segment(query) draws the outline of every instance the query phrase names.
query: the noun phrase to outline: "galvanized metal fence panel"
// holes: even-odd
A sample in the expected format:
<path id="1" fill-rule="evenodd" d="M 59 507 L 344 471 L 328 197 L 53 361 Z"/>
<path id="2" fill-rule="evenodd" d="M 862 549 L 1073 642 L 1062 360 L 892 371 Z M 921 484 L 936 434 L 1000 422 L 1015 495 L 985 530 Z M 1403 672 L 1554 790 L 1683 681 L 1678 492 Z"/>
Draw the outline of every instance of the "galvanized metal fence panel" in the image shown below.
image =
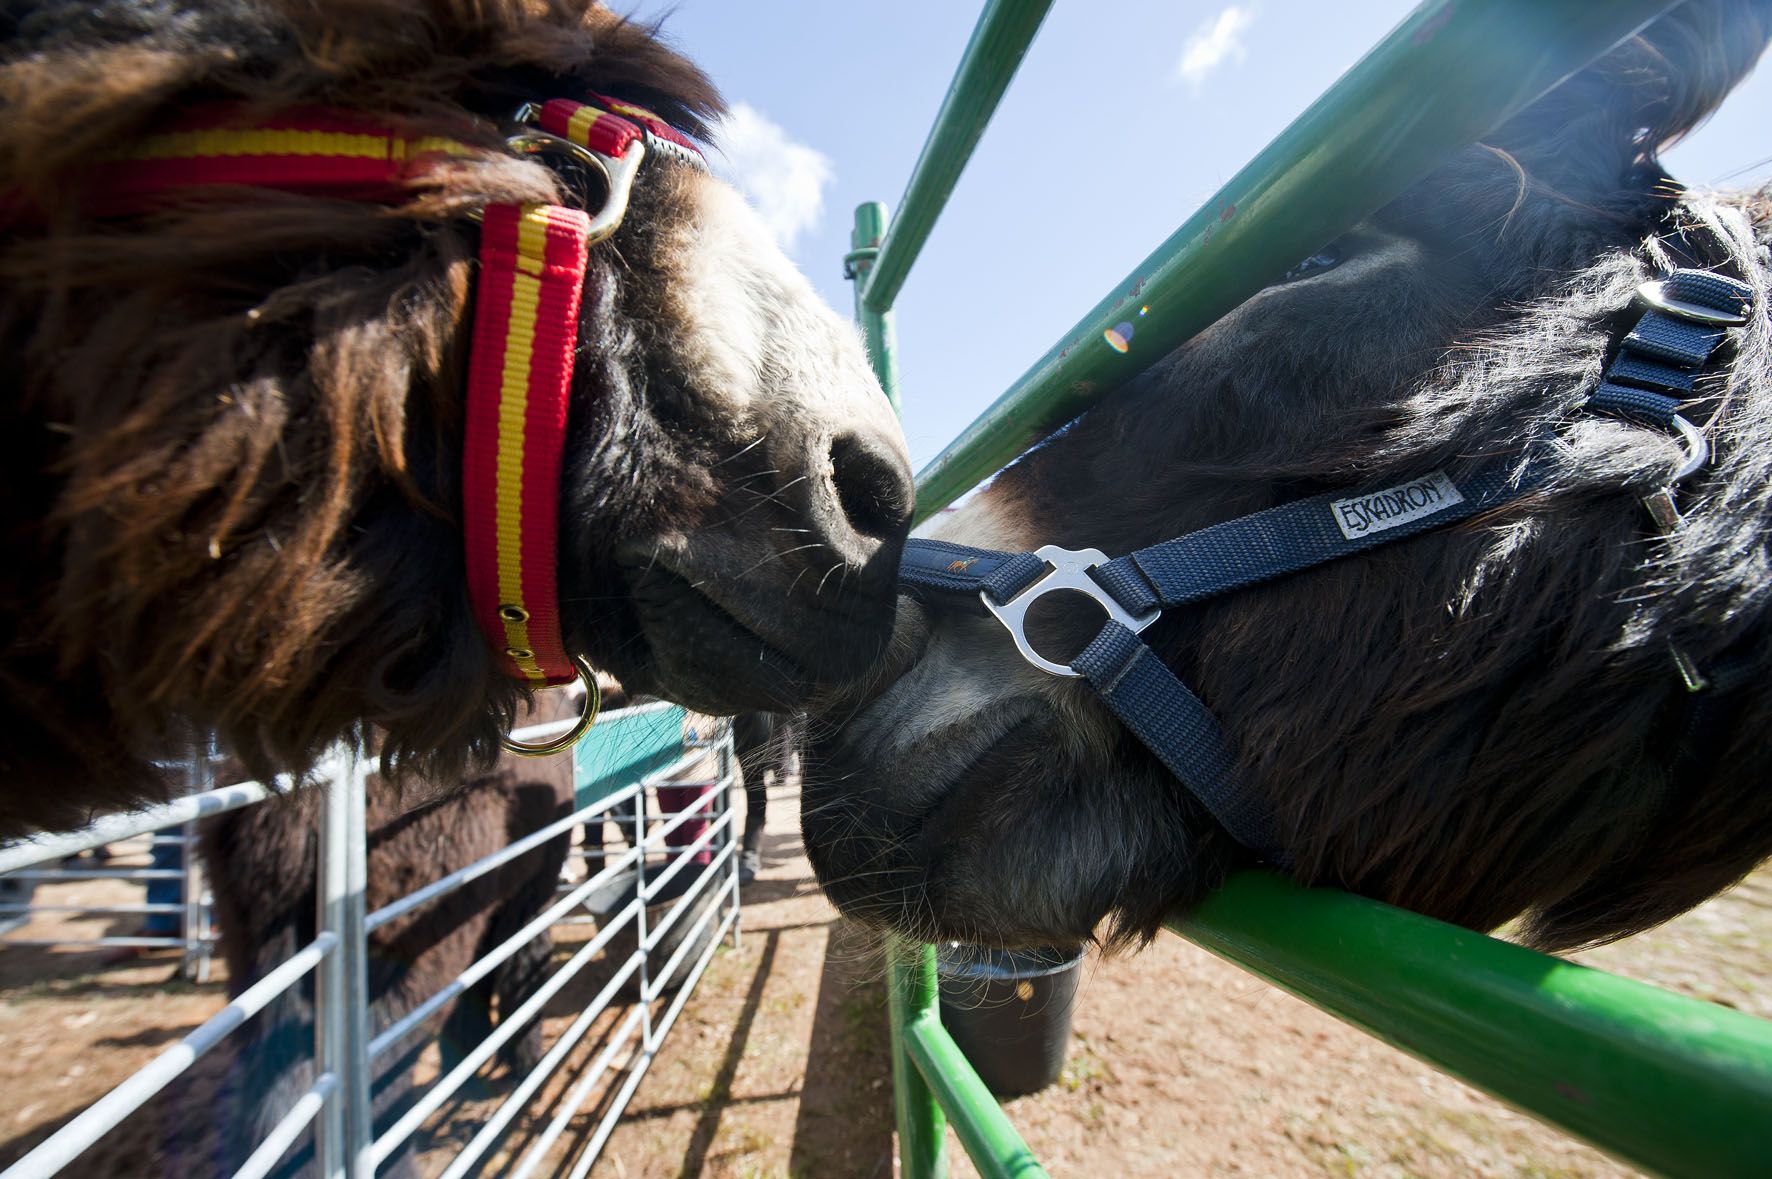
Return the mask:
<path id="1" fill-rule="evenodd" d="M 639 995 L 584 1072 L 555 1101 L 548 1126 L 519 1148 L 514 1175 L 532 1174 L 620 1061 L 627 1074 L 572 1162 L 574 1175 L 587 1173 L 725 936 L 737 943 L 740 917 L 733 794 L 737 769 L 729 731 L 721 724 L 711 737 L 689 739 L 675 761 L 369 914 L 364 908 L 367 877 L 366 782 L 372 766 L 347 750 L 335 751 L 316 770 L 313 787 L 323 789 L 315 938 L 0 1174 L 0 1179 L 43 1179 L 58 1174 L 274 999 L 315 975 L 314 1080 L 281 1115 L 234 1175 L 248 1179 L 270 1174 L 311 1126 L 318 1171 L 329 1179 L 364 1179 L 454 1098 L 463 1084 L 623 933 L 634 932 L 634 945 L 609 979 L 448 1165 L 446 1176 L 472 1175 L 629 983 L 637 981 Z M 368 934 L 585 822 L 595 824 L 664 783 L 700 788 L 699 798 L 663 821 L 648 823 L 646 805 L 633 806 L 632 847 L 614 859 L 587 853 L 603 866 L 561 893 L 543 912 L 380 1033 L 370 1035 L 367 980 Z M 541 934 L 572 917 L 596 891 L 633 872 L 633 898 L 602 920 L 597 931 L 444 1075 L 432 1081 L 397 1121 L 377 1137 L 373 1132 L 369 1085 L 376 1065 L 394 1046 Z M 199 774 L 192 795 L 141 812 L 104 817 L 80 832 L 36 837 L 0 849 L 0 870 L 59 880 L 65 874 L 40 866 L 103 844 L 171 829 L 185 831 L 200 819 L 257 804 L 293 788 L 285 784 L 239 783 L 216 788 Z M 705 851 L 710 856 L 650 931 L 647 908 Z M 692 911 L 691 925 L 660 970 L 650 960 Z M 571 727 L 570 720 L 519 730 L 517 738 L 534 742 Z M 704 818 L 708 824 L 693 841 L 672 846 L 675 834 Z M 681 971 L 676 991 L 655 1021 L 652 1008 Z M 110 939 L 109 944 L 178 945 L 178 939 Z M 713 775 L 684 782 L 685 774 L 712 760 Z M 649 871 L 647 858 L 663 854 L 670 863 Z"/>

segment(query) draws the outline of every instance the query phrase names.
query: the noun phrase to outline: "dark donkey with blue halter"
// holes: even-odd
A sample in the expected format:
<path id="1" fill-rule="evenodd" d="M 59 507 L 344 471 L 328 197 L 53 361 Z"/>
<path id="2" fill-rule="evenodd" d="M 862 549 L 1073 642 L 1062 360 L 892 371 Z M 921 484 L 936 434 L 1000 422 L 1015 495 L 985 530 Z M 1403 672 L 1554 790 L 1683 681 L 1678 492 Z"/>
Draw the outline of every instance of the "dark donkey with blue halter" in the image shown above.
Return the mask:
<path id="1" fill-rule="evenodd" d="M 895 648 L 870 688 L 829 700 L 808 764 L 804 825 L 815 868 L 846 911 L 929 938 L 1040 944 L 1153 933 L 1164 912 L 1194 902 L 1235 866 L 1264 860 L 1308 883 L 1337 885 L 1480 929 L 1524 915 L 1526 937 L 1553 948 L 1613 938 L 1669 918 L 1727 886 L 1772 852 L 1772 795 L 1761 785 L 1772 734 L 1766 667 L 1772 635 L 1772 344 L 1766 316 L 1772 198 L 1686 190 L 1659 167 L 1656 150 L 1701 120 L 1752 66 L 1772 29 L 1772 4 L 1695 0 L 1676 9 L 1294 269 L 1009 469 L 907 556 Z"/>

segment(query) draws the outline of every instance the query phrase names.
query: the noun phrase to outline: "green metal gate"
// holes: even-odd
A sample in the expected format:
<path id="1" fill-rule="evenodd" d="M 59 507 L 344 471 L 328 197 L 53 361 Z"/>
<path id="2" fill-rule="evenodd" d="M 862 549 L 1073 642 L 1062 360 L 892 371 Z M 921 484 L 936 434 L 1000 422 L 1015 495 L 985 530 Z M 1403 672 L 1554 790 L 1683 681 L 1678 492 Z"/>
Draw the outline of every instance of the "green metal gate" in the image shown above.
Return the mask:
<path id="1" fill-rule="evenodd" d="M 1271 873 L 1248 871 L 1168 928 L 1423 1060 L 1650 1172 L 1680 1176 L 1757 1176 L 1772 1173 L 1772 1023 L 1567 962 L 1348 894 L 1300 888 Z M 1150 307 L 1137 324 L 1142 356 L 1156 360 L 1259 290 L 1260 283 L 1389 201 L 1457 152 L 1662 13 L 1676 0 L 1431 0 L 1418 8 L 1108 294 L 918 476 L 917 520 L 923 521 L 1140 370 L 1136 359 L 1094 346 L 1128 303 Z M 862 204 L 845 264 L 875 370 L 897 406 L 892 308 L 905 279 L 1052 0 L 990 0 L 985 7 L 890 227 L 884 204 Z M 939 1022 L 933 947 L 905 944 L 890 967 L 893 1076 L 902 1179 L 945 1175 L 944 1126 L 949 1121 L 982 1175 L 1029 1178 L 1046 1174 Z"/>

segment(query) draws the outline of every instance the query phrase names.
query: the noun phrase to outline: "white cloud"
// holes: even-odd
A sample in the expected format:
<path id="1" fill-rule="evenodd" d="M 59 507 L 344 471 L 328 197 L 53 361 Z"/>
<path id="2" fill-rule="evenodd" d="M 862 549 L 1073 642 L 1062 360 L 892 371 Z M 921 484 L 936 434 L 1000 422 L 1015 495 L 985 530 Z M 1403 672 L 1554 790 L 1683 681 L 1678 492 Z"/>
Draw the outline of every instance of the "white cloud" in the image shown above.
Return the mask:
<path id="1" fill-rule="evenodd" d="M 1200 26 L 1188 37 L 1174 71 L 1175 78 L 1187 82 L 1197 94 L 1208 75 L 1227 61 L 1242 62 L 1247 55 L 1242 36 L 1254 19 L 1254 7 L 1245 5 L 1230 5 Z"/>
<path id="2" fill-rule="evenodd" d="M 793 140 L 783 128 L 746 103 L 734 103 L 715 132 L 725 163 L 715 169 L 742 191 L 774 233 L 784 249 L 791 249 L 797 237 L 817 222 L 824 210 L 824 193 L 834 176 L 830 159 L 808 145 Z"/>

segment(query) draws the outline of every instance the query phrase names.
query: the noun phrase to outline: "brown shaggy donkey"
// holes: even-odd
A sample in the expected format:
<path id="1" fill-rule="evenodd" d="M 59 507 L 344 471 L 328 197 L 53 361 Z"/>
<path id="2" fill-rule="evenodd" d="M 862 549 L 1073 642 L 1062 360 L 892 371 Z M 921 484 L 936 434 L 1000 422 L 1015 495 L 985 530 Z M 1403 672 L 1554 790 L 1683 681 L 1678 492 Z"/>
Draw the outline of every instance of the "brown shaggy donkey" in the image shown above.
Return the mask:
<path id="1" fill-rule="evenodd" d="M 600 208 L 604 193 L 584 175 L 505 147 L 522 102 L 603 94 L 649 107 L 685 133 L 703 134 L 721 104 L 705 77 L 641 29 L 584 0 L 44 0 L 9 4 L 0 15 L 0 347 L 0 538 L 0 838 L 164 795 L 150 763 L 186 725 L 217 730 L 256 775 L 305 768 L 330 742 L 381 726 L 386 772 L 457 782 L 492 759 L 525 691 L 501 672 L 469 609 L 461 532 L 464 372 L 475 298 L 478 215 L 489 203 L 538 202 Z M 796 706 L 813 688 L 852 680 L 884 649 L 892 623 L 893 577 L 911 495 L 904 446 L 853 328 L 820 303 L 734 191 L 685 159 L 655 152 L 642 167 L 621 229 L 589 251 L 560 489 L 558 591 L 565 645 L 628 684 L 711 713 Z M 104 218 L 94 171 L 182 113 L 233 110 L 246 123 L 298 108 L 341 109 L 466 148 L 414 173 L 398 199 L 382 204 L 248 188 L 183 190 L 152 211 Z"/>
<path id="2" fill-rule="evenodd" d="M 1526 914 L 1526 936 L 1549 948 L 1613 938 L 1667 919 L 1733 883 L 1772 850 L 1772 191 L 1694 192 L 1665 174 L 1656 151 L 1703 119 L 1754 64 L 1772 31 L 1770 0 L 1688 0 L 1284 275 L 1027 455 L 942 525 L 943 539 L 1021 554 L 1046 544 L 1120 555 L 1282 503 L 1396 487 L 1439 470 L 1456 481 L 1483 467 L 1543 474 L 1531 493 L 1467 521 L 1166 613 L 1142 638 L 1215 715 L 1233 753 L 1236 796 L 1271 819 L 1277 856 L 1302 883 L 1336 885 L 1479 929 Z M 1136 941 L 1253 857 L 1081 683 L 1034 669 L 991 616 L 905 602 L 893 652 L 868 690 L 831 702 L 809 756 L 803 805 L 808 846 L 821 879 L 845 910 L 931 937 L 1054 945 L 1101 934 Z M 1642 311 L 1638 285 L 1678 268 L 1715 271 L 1752 289 L 1753 313 L 1727 333 L 1681 410 L 1708 433 L 1714 456 L 1677 487 L 1678 526 L 1644 509 L 1682 463 L 1682 441 L 1657 424 L 1583 408 Z M 1103 626 L 1088 603 L 1036 634 L 1035 646 L 1067 660 Z"/>

